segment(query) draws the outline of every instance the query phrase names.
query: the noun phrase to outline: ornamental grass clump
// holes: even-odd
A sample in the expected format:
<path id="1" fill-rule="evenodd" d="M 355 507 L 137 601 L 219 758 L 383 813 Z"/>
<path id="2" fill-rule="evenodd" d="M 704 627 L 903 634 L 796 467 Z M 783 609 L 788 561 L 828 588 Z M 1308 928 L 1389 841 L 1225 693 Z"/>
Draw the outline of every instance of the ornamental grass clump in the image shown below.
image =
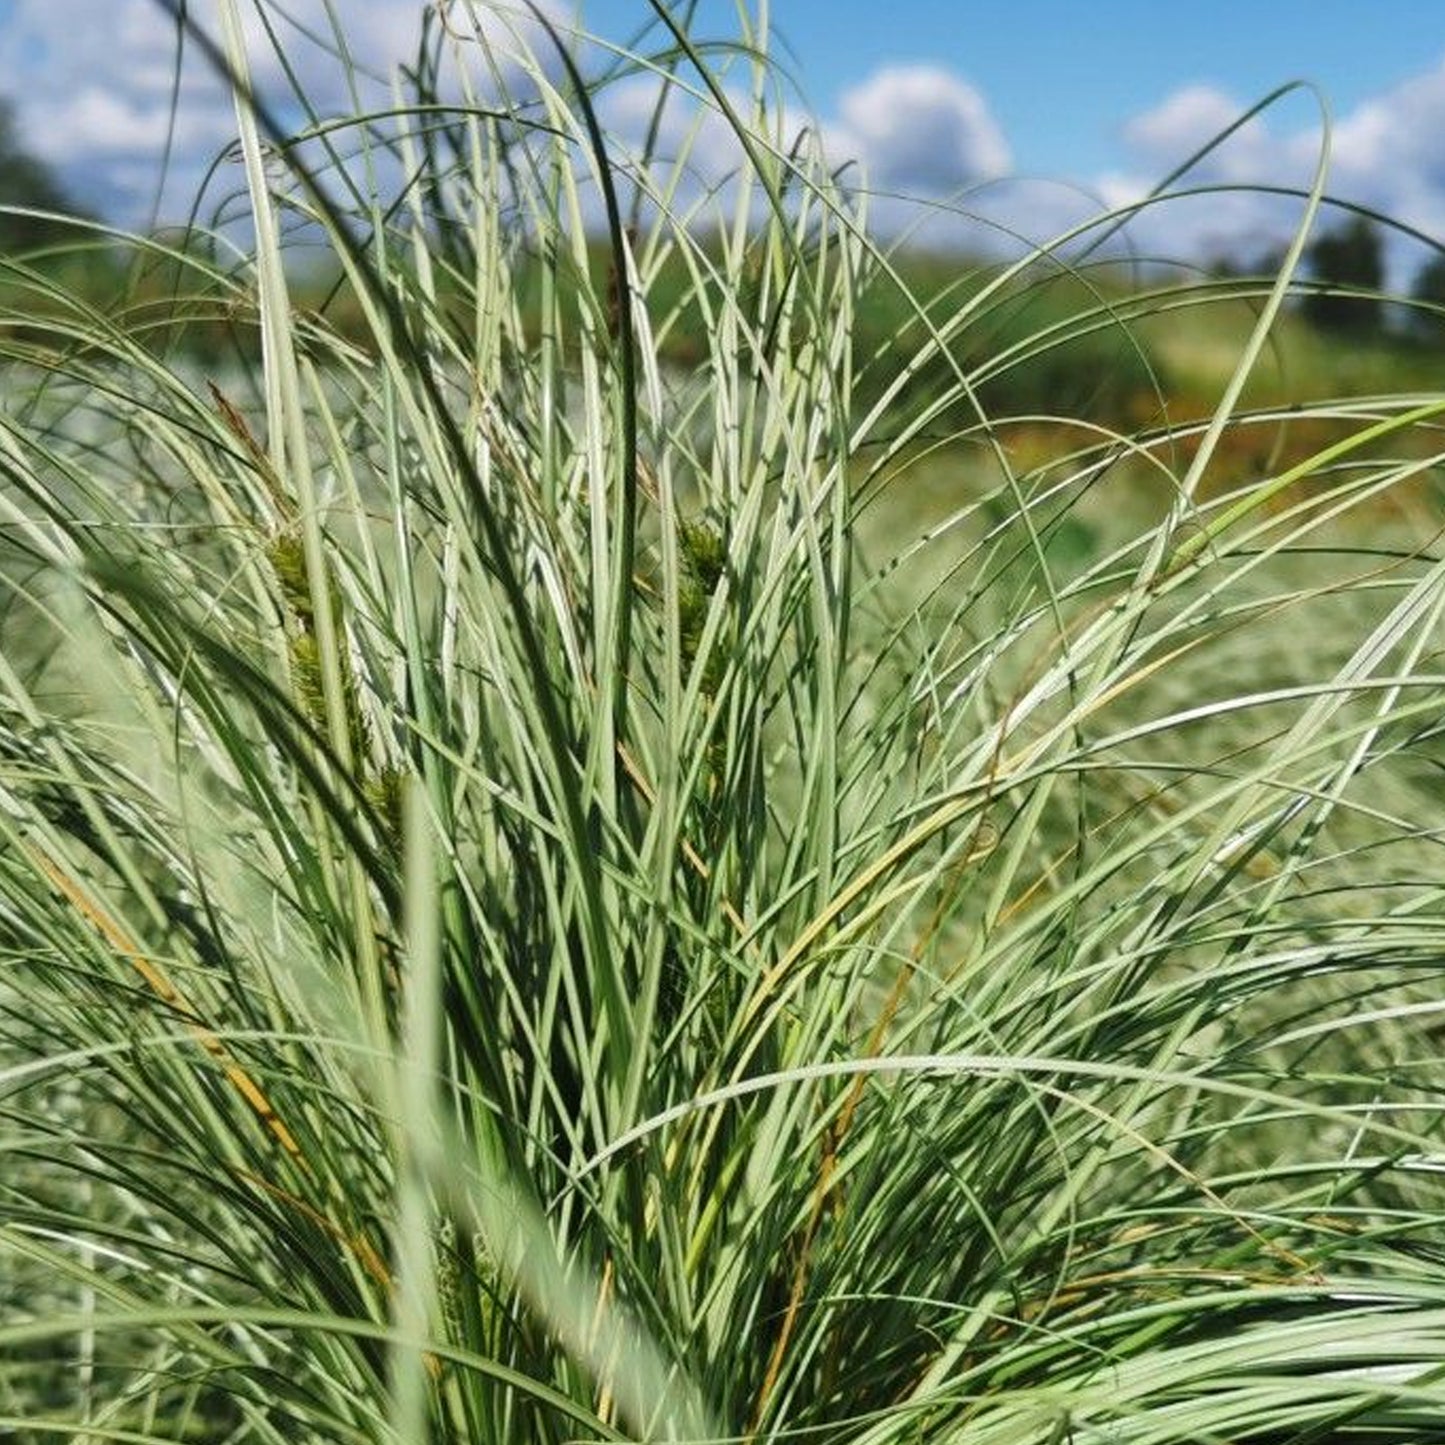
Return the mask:
<path id="1" fill-rule="evenodd" d="M 179 311 L 236 339 L 224 367 L 186 352 L 178 316 L 49 289 L 43 271 L 11 261 L 0 470 L 5 601 L 0 669 L 0 1431 L 18 1440 L 302 1442 L 685 1440 L 1208 1442 L 1438 1439 L 1445 1389 L 1440 773 L 1445 566 L 1437 546 L 1440 395 L 1382 395 L 1245 409 L 1322 193 L 1302 195 L 1297 240 L 1276 281 L 1237 285 L 1258 315 L 1210 415 L 1180 424 L 1159 408 L 1132 431 L 1067 414 L 1029 417 L 1031 467 L 1015 467 L 1012 428 L 977 404 L 991 361 L 956 343 L 1020 280 L 1076 256 L 1077 335 L 1120 321 L 1121 303 L 1088 283 L 1089 246 L 1123 215 L 1000 269 L 945 317 L 907 290 L 905 262 L 869 236 L 866 194 L 777 103 L 760 20 L 728 55 L 702 45 L 660 4 L 655 54 L 586 46 L 544 19 L 438 6 L 393 100 L 287 132 L 251 89 L 237 0 L 217 0 L 215 58 L 232 82 L 248 227 L 174 249 Z M 893 352 L 855 348 L 862 304 L 887 289 L 909 314 Z M 347 324 L 286 263 L 294 227 L 333 264 Z M 1259 437 L 1262 473 L 1219 494 L 1210 457 L 1237 433 Z M 1300 418 L 1329 422 L 1331 441 L 1301 462 L 1269 462 Z M 1219 298 L 1188 281 L 1150 293 L 1160 314 Z M 629 150 L 618 87 L 657 105 Z"/>

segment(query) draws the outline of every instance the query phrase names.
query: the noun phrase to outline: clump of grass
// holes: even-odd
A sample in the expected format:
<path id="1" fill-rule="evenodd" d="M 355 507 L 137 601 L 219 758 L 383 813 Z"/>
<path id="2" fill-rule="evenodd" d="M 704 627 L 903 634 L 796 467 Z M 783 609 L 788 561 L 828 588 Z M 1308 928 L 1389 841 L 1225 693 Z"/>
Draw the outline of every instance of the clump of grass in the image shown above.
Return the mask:
<path id="1" fill-rule="evenodd" d="M 361 341 L 292 306 L 264 146 L 284 140 L 248 102 L 238 14 L 221 5 L 256 240 L 225 283 L 259 330 L 261 364 L 208 388 L 91 306 L 45 317 L 54 345 L 14 348 L 1 441 L 6 556 L 0 776 L 0 1141 L 0 1425 L 22 1439 L 345 1441 L 793 1438 L 864 1442 L 1426 1440 L 1438 1435 L 1445 1345 L 1441 1175 L 1440 645 L 1445 566 L 1412 512 L 1380 526 L 1380 497 L 1432 501 L 1441 398 L 1386 395 L 1351 404 L 1349 438 L 1214 499 L 1209 461 L 1235 429 L 1272 424 L 1237 405 L 1290 281 L 1282 274 L 1212 411 L 1187 440 L 1059 416 L 1057 454 L 1018 471 L 955 350 L 989 288 L 946 317 L 912 307 L 889 384 L 860 391 L 856 299 L 895 274 L 824 158 L 770 122 L 764 32 L 744 35 L 745 103 L 673 20 L 647 73 L 736 128 L 738 169 L 716 195 L 686 191 L 688 154 L 631 156 L 601 129 L 602 95 L 543 26 L 515 62 L 490 67 L 458 11 L 427 34 L 412 103 L 353 128 L 372 173 L 407 178 L 393 212 L 380 182 L 348 213 L 297 174 L 367 327 Z M 658 361 L 682 313 L 706 319 L 691 375 Z M 611 283 L 594 266 L 593 216 L 609 238 Z M 920 443 L 947 416 L 958 431 L 942 453 Z"/>

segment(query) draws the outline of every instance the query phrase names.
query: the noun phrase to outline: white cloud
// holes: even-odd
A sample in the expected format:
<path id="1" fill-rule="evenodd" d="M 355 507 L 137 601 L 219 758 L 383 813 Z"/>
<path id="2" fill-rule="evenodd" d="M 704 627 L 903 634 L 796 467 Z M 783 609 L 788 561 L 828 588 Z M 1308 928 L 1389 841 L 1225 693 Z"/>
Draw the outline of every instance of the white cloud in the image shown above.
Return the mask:
<path id="1" fill-rule="evenodd" d="M 1411 224 L 1445 243 L 1445 63 L 1444 59 L 1431 70 L 1406 81 L 1343 117 L 1336 127 L 1333 139 L 1333 189 Z"/>
<path id="2" fill-rule="evenodd" d="M 1318 163 L 1318 136 L 1305 127 L 1283 132 L 1278 125 L 1279 106 L 1240 121 L 1249 108 L 1233 96 L 1212 86 L 1192 85 L 1175 91 L 1153 109 L 1127 120 L 1121 133 L 1136 168 L 1102 177 L 1101 187 L 1113 205 L 1137 205 L 1165 175 L 1203 151 L 1174 189 L 1212 188 L 1208 195 L 1151 202 L 1138 212 L 1130 227 L 1134 240 L 1155 255 L 1185 260 L 1230 255 L 1251 259 L 1275 247 L 1298 224 L 1302 203 L 1265 193 L 1263 186 L 1309 187 Z"/>
<path id="3" fill-rule="evenodd" d="M 25 84 L 11 86 L 28 148 L 57 167 L 78 197 L 124 224 L 141 223 L 149 212 L 166 138 L 180 60 L 171 180 L 164 209 L 173 214 L 184 211 L 207 165 L 235 135 L 232 101 L 220 78 L 193 45 L 179 41 L 175 23 L 154 0 L 14 0 L 0 33 L 0 74 L 25 77 Z M 294 121 L 300 118 L 278 46 L 311 105 L 324 116 L 352 110 L 346 68 L 337 52 L 324 0 L 295 0 L 266 8 L 275 36 L 268 35 L 254 0 L 241 0 L 252 77 L 259 93 Z M 397 64 L 415 61 L 425 6 L 418 0 L 344 0 L 345 39 L 365 104 L 385 103 L 385 87 Z M 492 4 L 483 11 L 468 0 L 453 0 L 447 14 L 458 38 L 481 33 L 488 44 L 507 51 L 515 27 L 547 63 L 548 43 L 525 13 L 512 22 Z M 452 52 L 485 76 L 480 48 L 463 39 Z M 191 12 L 211 34 L 218 34 L 217 6 L 191 4 Z M 550 3 L 543 8 L 558 16 L 561 8 Z"/>
<path id="4" fill-rule="evenodd" d="M 823 122 L 784 108 L 775 135 L 784 148 L 804 129 L 816 129 L 832 164 L 851 162 L 872 191 L 912 193 L 938 205 L 954 197 L 986 221 L 1042 241 L 1098 209 L 1134 204 L 1160 177 L 1239 118 L 1245 102 L 1213 85 L 1184 86 L 1120 127 L 1120 162 L 1094 176 L 1063 178 L 1053 187 L 1002 181 L 1012 167 L 1011 149 L 983 94 L 961 77 L 935 64 L 885 65 L 843 94 Z M 145 221 L 166 136 L 178 48 L 174 25 L 154 0 L 13 0 L 0 34 L 0 74 L 24 78 L 10 86 L 27 143 L 60 169 L 78 196 L 125 224 Z M 1201 201 L 1150 205 L 1128 228 L 1139 250 L 1182 258 L 1226 251 L 1247 255 L 1290 233 L 1301 205 L 1266 197 L 1250 187 L 1307 185 L 1318 157 L 1321 123 L 1312 97 L 1301 92 L 1248 121 L 1197 165 L 1182 183 L 1236 188 Z M 1339 116 L 1332 139 L 1330 190 L 1445 238 L 1445 66 L 1443 62 Z M 181 71 L 172 176 L 163 211 L 182 215 L 208 165 L 234 135 L 234 116 L 224 87 L 196 53 L 188 53 Z M 347 42 L 363 72 L 367 103 L 383 97 L 380 85 L 397 64 L 415 58 L 423 0 L 343 0 Z M 286 0 L 285 12 L 314 33 L 310 38 L 276 11 L 277 38 L 307 95 L 324 115 L 350 110 L 344 68 L 325 39 L 331 33 L 324 0 Z M 664 156 L 689 147 L 691 198 L 726 182 L 743 157 L 726 121 L 678 96 L 669 102 L 661 137 Z M 491 1 L 451 0 L 445 11 L 453 28 L 502 49 L 529 47 L 548 76 L 558 75 L 550 42 L 515 4 L 509 21 Z M 640 140 L 656 90 L 656 78 L 636 75 L 611 89 L 602 106 L 606 123 L 622 139 Z M 288 87 L 280 60 L 254 13 L 255 0 L 244 0 L 255 79 L 271 98 Z M 978 223 L 936 209 L 926 237 L 934 242 L 983 236 Z M 897 230 L 921 212 L 875 196 L 870 214 L 884 230 Z M 482 90 L 491 88 L 481 46 L 464 39 L 454 52 Z M 547 0 L 549 14 L 560 20 L 574 0 Z M 214 25 L 216 6 L 192 4 L 192 10 Z M 220 189 L 235 185 L 235 168 L 223 168 Z"/>
<path id="5" fill-rule="evenodd" d="M 1335 156 L 1340 167 L 1355 177 L 1378 173 L 1387 168 L 1402 167 L 1412 181 L 1426 179 L 1433 188 L 1445 185 L 1445 58 L 1432 69 L 1405 81 L 1378 98 L 1365 103 L 1340 121 L 1334 132 Z"/>
<path id="6" fill-rule="evenodd" d="M 1220 134 L 1239 119 L 1243 109 L 1234 99 L 1220 90 L 1204 85 L 1191 85 L 1177 91 L 1152 110 L 1127 120 L 1123 128 L 1124 139 L 1136 151 L 1162 163 L 1176 161 Z M 1254 148 L 1268 143 L 1264 122 L 1257 116 L 1244 124 L 1231 142 L 1237 146 L 1244 139 Z"/>
<path id="7" fill-rule="evenodd" d="M 943 246 L 978 227 L 949 208 L 949 198 L 1002 175 L 1010 165 L 1009 149 L 982 96 L 962 79 L 931 65 L 881 69 L 841 98 L 838 118 L 820 118 L 778 96 L 768 100 L 767 143 L 786 156 L 800 143 L 820 153 L 830 167 L 847 174 L 850 183 L 873 193 L 868 210 L 875 227 L 888 234 L 922 222 L 921 238 Z M 685 209 L 706 200 L 728 209 L 733 194 L 729 185 L 746 158 L 731 124 L 707 98 L 687 91 L 685 84 L 671 89 L 655 139 L 655 178 L 680 159 L 686 167 L 673 209 Z M 634 76 L 608 92 L 599 108 L 611 133 L 635 155 L 652 122 L 660 85 L 656 76 Z M 746 90 L 727 88 L 728 101 L 741 116 L 749 115 L 752 103 Z M 895 198 L 908 194 L 933 202 L 932 210 Z"/>
<path id="8" fill-rule="evenodd" d="M 858 156 L 871 188 L 927 196 L 947 194 L 1006 173 L 1012 164 L 1009 149 L 980 92 L 951 72 L 932 65 L 887 66 L 841 96 L 841 125 L 831 144 Z"/>
<path id="9" fill-rule="evenodd" d="M 711 188 L 736 170 L 744 158 L 743 148 L 730 122 L 716 106 L 690 93 L 684 87 L 672 86 L 665 99 L 653 143 L 657 162 L 664 166 L 683 160 L 698 184 Z M 662 86 L 658 78 L 640 74 L 610 87 L 602 96 L 598 112 L 608 132 L 629 152 L 639 153 L 653 125 Z M 745 113 L 750 102 L 742 92 L 729 91 L 729 103 Z"/>
<path id="10" fill-rule="evenodd" d="M 598 109 L 605 129 L 616 145 L 614 156 L 637 161 L 652 130 L 650 182 L 659 193 L 670 194 L 669 206 L 677 215 L 691 211 L 694 225 L 716 210 L 718 216 L 729 215 L 736 195 L 733 183 L 747 162 L 747 153 L 733 123 L 711 97 L 698 91 L 695 79 L 670 86 L 659 119 L 655 116 L 662 85 L 655 75 L 639 75 L 624 80 L 603 92 Z M 771 96 L 761 139 L 776 153 L 789 157 L 801 143 L 816 155 L 820 143 L 826 155 L 839 163 L 845 156 L 829 144 L 829 137 L 816 118 Z M 753 100 L 746 90 L 725 84 L 726 102 L 739 118 L 752 115 Z"/>
<path id="11" fill-rule="evenodd" d="M 1283 201 L 1253 188 L 1274 186 L 1309 187 L 1320 157 L 1325 136 L 1314 97 L 1301 93 L 1309 112 L 1287 125 L 1284 118 L 1298 115 L 1289 98 L 1250 120 L 1193 168 L 1183 183 L 1230 186 L 1239 189 L 1210 197 L 1207 204 L 1171 203 L 1142 218 L 1138 227 L 1162 246 L 1172 239 L 1175 255 L 1199 255 L 1230 250 L 1246 254 L 1287 238 L 1298 223 L 1302 204 Z M 1358 106 L 1338 117 L 1330 134 L 1326 191 L 1331 197 L 1369 207 L 1445 241 L 1445 61 Z M 1140 196 L 1153 180 L 1223 131 L 1244 109 L 1237 99 L 1211 87 L 1191 85 L 1125 124 L 1122 137 L 1133 152 L 1134 167 L 1106 178 L 1111 199 Z M 1393 281 L 1401 283 L 1412 260 L 1405 245 L 1393 245 Z M 1327 213 L 1316 225 L 1328 228 L 1334 218 Z"/>
<path id="12" fill-rule="evenodd" d="M 1199 150 L 1207 151 L 1177 183 L 1176 189 L 1206 188 L 1207 194 L 1145 203 L 1117 239 L 1137 255 L 1194 262 L 1226 254 L 1249 261 L 1285 243 L 1300 223 L 1303 201 L 1268 193 L 1271 187 L 1308 189 L 1320 163 L 1323 134 L 1319 99 L 1307 89 L 1295 90 L 1236 126 L 1251 105 L 1215 86 L 1196 84 L 1180 88 L 1120 127 L 1125 164 L 1075 181 L 1076 188 L 1010 181 L 979 187 L 965 198 L 970 214 L 988 224 L 1005 250 L 1009 230 L 1037 243 L 1057 235 L 1098 211 L 1139 206 L 1163 177 Z M 963 81 L 935 68 L 883 69 L 843 98 L 834 144 L 843 143 L 862 161 L 874 188 L 937 197 L 1007 171 L 1010 152 L 982 97 Z M 1381 212 L 1445 241 L 1445 71 L 1445 62 L 1342 114 L 1332 128 L 1326 193 Z M 928 222 L 929 238 L 963 238 L 977 245 L 989 230 L 955 216 Z M 1392 283 L 1404 284 L 1418 256 L 1402 244 L 1391 244 Z M 874 212 L 894 227 L 903 223 L 903 207 L 881 206 Z M 1334 225 L 1337 214 L 1327 210 L 1316 227 Z"/>
<path id="13" fill-rule="evenodd" d="M 54 108 L 44 134 L 44 151 L 48 158 L 59 163 L 97 159 L 146 150 L 158 151 L 165 141 L 167 122 L 164 112 L 138 102 L 137 98 L 89 86 L 67 99 L 65 106 Z"/>

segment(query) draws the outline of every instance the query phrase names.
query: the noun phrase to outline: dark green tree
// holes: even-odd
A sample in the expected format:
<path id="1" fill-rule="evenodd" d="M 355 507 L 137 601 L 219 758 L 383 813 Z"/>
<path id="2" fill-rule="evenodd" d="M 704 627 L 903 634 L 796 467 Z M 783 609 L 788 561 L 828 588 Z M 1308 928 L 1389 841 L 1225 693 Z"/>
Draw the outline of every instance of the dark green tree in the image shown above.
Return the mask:
<path id="1" fill-rule="evenodd" d="M 18 206 L 78 215 L 78 210 L 51 169 L 23 146 L 11 101 L 0 98 L 0 208 Z M 56 239 L 62 228 L 53 222 L 0 209 L 0 251 L 15 251 Z"/>
<path id="2" fill-rule="evenodd" d="M 1384 280 L 1383 241 L 1378 227 L 1366 218 L 1356 215 L 1342 225 L 1317 237 L 1308 249 L 1307 259 L 1312 281 L 1327 289 L 1306 295 L 1303 308 L 1308 319 L 1322 329 L 1359 335 L 1380 330 L 1383 318 L 1383 304 L 1379 294 Z"/>
<path id="3" fill-rule="evenodd" d="M 1445 340 L 1445 253 L 1437 252 L 1424 262 L 1417 273 L 1411 291 L 1411 298 L 1420 305 L 1413 311 L 1413 325 L 1418 334 L 1433 341 Z"/>

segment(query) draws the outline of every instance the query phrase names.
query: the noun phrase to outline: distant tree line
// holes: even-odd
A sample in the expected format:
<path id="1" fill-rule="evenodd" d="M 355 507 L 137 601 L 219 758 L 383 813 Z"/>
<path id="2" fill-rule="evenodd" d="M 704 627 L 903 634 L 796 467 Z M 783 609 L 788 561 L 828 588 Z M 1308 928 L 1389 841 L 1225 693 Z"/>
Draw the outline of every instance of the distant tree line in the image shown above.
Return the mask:
<path id="1" fill-rule="evenodd" d="M 0 97 L 0 251 L 24 250 L 59 238 L 63 228 L 56 223 L 40 217 L 18 214 L 7 208 L 18 207 L 55 212 L 73 216 L 82 214 L 52 170 L 22 144 L 12 102 Z"/>
<path id="2" fill-rule="evenodd" d="M 1303 309 L 1308 319 L 1322 330 L 1361 335 L 1379 333 L 1386 328 L 1388 297 L 1384 294 L 1385 250 L 1382 229 L 1368 218 L 1356 215 L 1341 225 L 1316 237 L 1307 255 L 1315 288 L 1304 298 Z M 1445 338 L 1445 254 L 1437 250 L 1419 267 L 1410 289 L 1410 327 L 1416 334 L 1437 339 Z"/>
<path id="3" fill-rule="evenodd" d="M 1416 276 L 1412 290 L 1412 298 L 1418 305 L 1413 315 L 1416 328 L 1438 339 L 1445 339 L 1445 253 L 1435 252 L 1422 266 Z"/>
<path id="4" fill-rule="evenodd" d="M 1323 331 L 1360 337 L 1382 334 L 1386 329 L 1384 240 L 1380 227 L 1365 216 L 1357 215 L 1315 237 L 1305 257 L 1311 285 L 1300 305 L 1306 319 Z M 19 207 L 75 216 L 82 214 L 50 167 L 23 146 L 12 102 L 0 96 L 0 253 L 24 250 L 59 238 L 64 227 L 44 218 L 20 214 L 4 208 Z M 1445 341 L 1445 252 L 1436 252 L 1420 267 L 1411 289 L 1411 327 L 1417 335 Z M 1273 270 L 1280 258 L 1273 254 L 1251 268 L 1223 258 L 1212 268 L 1222 274 Z"/>
<path id="5" fill-rule="evenodd" d="M 1383 240 L 1378 227 L 1365 217 L 1355 215 L 1338 227 L 1318 235 L 1308 249 L 1307 260 L 1314 287 L 1303 297 L 1302 308 L 1305 317 L 1322 330 L 1344 333 L 1367 334 L 1381 331 L 1384 318 L 1381 296 L 1385 273 Z"/>
<path id="6" fill-rule="evenodd" d="M 1392 297 L 1385 289 L 1385 242 L 1382 228 L 1368 217 L 1356 215 L 1316 236 L 1305 252 L 1305 278 L 1309 284 L 1299 306 L 1304 317 L 1321 331 L 1362 339 L 1389 333 L 1392 313 L 1398 314 L 1401 300 L 1409 300 L 1407 331 L 1420 339 L 1445 340 L 1445 252 L 1435 251 L 1417 270 L 1407 297 Z M 1254 262 L 1242 263 L 1226 256 L 1217 258 L 1210 267 L 1217 275 L 1269 275 L 1277 270 L 1283 259 L 1283 249 L 1266 252 Z"/>

